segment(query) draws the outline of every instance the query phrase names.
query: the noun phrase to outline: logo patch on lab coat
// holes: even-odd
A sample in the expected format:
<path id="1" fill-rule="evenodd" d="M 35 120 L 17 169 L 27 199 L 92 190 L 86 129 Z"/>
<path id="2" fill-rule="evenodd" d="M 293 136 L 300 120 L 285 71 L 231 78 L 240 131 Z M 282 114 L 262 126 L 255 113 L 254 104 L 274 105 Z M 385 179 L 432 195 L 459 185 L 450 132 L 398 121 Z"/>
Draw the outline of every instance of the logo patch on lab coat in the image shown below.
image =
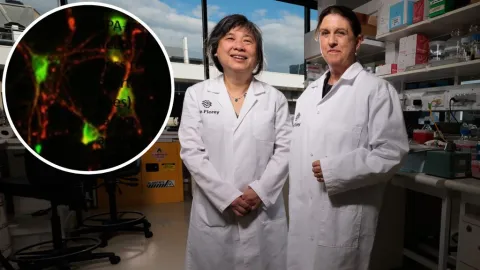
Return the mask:
<path id="1" fill-rule="evenodd" d="M 207 100 L 203 100 L 205 101 L 202 101 L 202 104 L 204 108 L 210 108 L 212 105 L 211 101 Z"/>

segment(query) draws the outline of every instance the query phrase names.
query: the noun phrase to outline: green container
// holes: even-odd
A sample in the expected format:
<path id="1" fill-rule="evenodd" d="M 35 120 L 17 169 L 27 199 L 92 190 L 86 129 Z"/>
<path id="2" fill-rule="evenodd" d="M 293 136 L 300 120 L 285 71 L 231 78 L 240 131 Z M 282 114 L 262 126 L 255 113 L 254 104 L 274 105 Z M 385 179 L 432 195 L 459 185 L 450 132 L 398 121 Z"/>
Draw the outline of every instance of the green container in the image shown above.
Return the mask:
<path id="1" fill-rule="evenodd" d="M 455 9 L 455 1 L 453 0 L 429 0 L 429 17 L 432 18 L 446 13 Z"/>
<path id="2" fill-rule="evenodd" d="M 428 151 L 427 154 L 424 169 L 424 173 L 430 175 L 450 179 L 470 177 L 471 175 L 471 161 L 472 157 L 471 153 L 459 152 L 435 151 Z"/>

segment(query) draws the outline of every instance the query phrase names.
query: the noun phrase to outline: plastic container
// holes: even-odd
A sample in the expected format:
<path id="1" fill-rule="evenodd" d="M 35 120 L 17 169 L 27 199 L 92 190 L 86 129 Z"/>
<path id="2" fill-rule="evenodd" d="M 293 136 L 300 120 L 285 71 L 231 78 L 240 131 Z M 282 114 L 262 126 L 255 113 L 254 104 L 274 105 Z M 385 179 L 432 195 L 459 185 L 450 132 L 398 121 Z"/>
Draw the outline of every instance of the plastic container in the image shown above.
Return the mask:
<path id="1" fill-rule="evenodd" d="M 430 52 L 429 59 L 430 62 L 444 60 L 445 56 L 445 50 L 446 42 L 444 41 L 432 41 L 431 43 L 430 41 L 429 48 Z"/>
<path id="2" fill-rule="evenodd" d="M 458 59 L 465 60 L 465 53 L 463 49 L 461 39 L 462 41 L 462 33 L 459 28 L 455 30 L 453 30 L 451 34 L 451 38 L 446 41 L 446 45 L 445 50 L 446 55 L 445 59 Z"/>
<path id="3" fill-rule="evenodd" d="M 428 141 L 434 139 L 434 132 L 431 130 L 419 129 L 417 129 L 413 131 L 413 140 L 418 143 L 421 144 L 423 144 Z"/>

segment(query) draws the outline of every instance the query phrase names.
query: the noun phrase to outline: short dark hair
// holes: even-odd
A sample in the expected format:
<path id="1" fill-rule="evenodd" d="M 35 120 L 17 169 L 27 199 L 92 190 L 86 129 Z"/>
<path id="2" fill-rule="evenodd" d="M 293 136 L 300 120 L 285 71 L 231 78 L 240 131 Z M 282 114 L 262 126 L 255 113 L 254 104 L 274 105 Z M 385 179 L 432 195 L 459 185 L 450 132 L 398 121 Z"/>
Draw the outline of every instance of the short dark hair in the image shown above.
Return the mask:
<path id="1" fill-rule="evenodd" d="M 218 48 L 219 43 L 222 38 L 227 35 L 229 31 L 237 27 L 241 27 L 247 29 L 247 31 L 251 32 L 256 43 L 257 69 L 253 73 L 253 75 L 258 75 L 263 69 L 264 62 L 263 43 L 261 32 L 259 28 L 254 23 L 249 20 L 243 15 L 237 14 L 233 14 L 225 17 L 215 26 L 210 34 L 207 45 L 207 51 L 210 57 L 213 61 L 216 67 L 219 71 L 223 73 L 223 68 L 219 61 L 217 57 L 214 56 Z"/>
<path id="2" fill-rule="evenodd" d="M 361 34 L 361 25 L 360 21 L 357 16 L 353 10 L 347 7 L 339 5 L 332 5 L 322 10 L 321 14 L 319 16 L 318 23 L 316 29 L 316 34 L 318 34 L 319 28 L 324 18 L 328 15 L 332 14 L 336 14 L 341 16 L 348 20 L 353 31 L 354 36 L 357 37 Z"/>

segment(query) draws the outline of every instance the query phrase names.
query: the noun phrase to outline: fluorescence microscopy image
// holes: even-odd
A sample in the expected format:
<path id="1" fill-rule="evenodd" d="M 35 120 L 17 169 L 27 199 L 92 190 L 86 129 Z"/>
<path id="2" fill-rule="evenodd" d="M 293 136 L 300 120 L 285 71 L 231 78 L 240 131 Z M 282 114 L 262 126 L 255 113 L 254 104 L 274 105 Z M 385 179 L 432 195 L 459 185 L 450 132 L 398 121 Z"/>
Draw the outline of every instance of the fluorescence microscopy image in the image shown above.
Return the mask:
<path id="1" fill-rule="evenodd" d="M 168 59 L 154 36 L 140 23 L 133 18 L 113 8 L 95 5 L 71 6 L 54 12 L 38 21 L 22 38 L 16 47 L 5 69 L 4 93 L 6 102 L 4 106 L 14 128 L 29 147 L 46 160 L 68 170 L 83 171 L 94 171 L 107 170 L 131 160 L 149 147 L 160 131 L 168 116 L 173 99 L 171 74 Z"/>

